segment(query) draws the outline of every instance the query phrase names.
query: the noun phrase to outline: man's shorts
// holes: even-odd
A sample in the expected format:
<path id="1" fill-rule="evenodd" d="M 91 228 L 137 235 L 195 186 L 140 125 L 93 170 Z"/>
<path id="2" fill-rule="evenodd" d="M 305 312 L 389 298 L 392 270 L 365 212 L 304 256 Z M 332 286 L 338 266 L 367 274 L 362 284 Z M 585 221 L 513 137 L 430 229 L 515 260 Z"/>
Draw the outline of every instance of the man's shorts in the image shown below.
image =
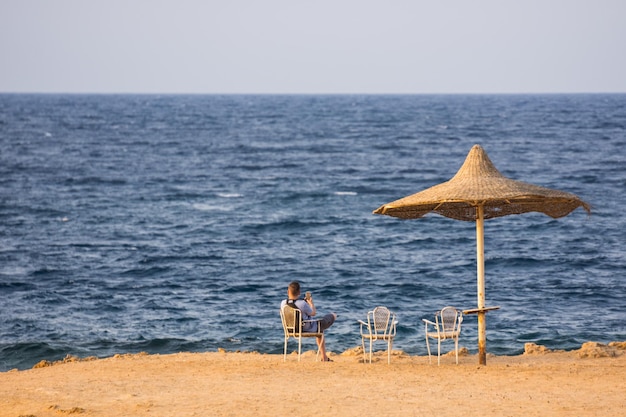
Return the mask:
<path id="1" fill-rule="evenodd" d="M 319 330 L 317 331 L 323 331 L 327 329 L 334 323 L 335 319 L 335 318 L 334 314 L 330 313 L 322 317 L 319 321 Z"/>

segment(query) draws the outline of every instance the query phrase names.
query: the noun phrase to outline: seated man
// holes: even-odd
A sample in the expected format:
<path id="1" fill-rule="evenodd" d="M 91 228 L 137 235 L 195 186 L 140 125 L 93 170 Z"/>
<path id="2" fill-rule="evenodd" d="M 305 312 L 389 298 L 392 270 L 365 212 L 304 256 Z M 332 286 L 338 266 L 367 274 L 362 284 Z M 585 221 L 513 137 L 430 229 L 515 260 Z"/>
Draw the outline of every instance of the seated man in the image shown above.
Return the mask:
<path id="1" fill-rule="evenodd" d="M 288 287 L 288 299 L 282 301 L 281 308 L 286 304 L 294 305 L 301 311 L 303 320 L 309 320 L 316 315 L 316 309 L 312 298 L 308 292 L 306 299 L 299 299 L 300 293 L 300 284 L 296 281 L 292 281 Z M 333 324 L 337 317 L 335 313 L 328 313 L 319 320 L 319 329 L 317 328 L 318 322 L 308 322 L 303 324 L 302 332 L 321 332 L 327 329 Z M 325 341 L 323 337 L 317 337 L 316 339 L 320 351 L 322 355 L 322 361 L 331 361 L 326 354 Z"/>

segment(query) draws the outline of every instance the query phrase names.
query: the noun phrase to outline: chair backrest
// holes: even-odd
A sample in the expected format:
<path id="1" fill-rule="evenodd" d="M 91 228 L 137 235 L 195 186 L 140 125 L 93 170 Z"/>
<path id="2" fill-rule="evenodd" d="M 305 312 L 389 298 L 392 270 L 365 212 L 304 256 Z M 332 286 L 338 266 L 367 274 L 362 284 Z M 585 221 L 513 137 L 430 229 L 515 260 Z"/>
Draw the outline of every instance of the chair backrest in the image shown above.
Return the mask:
<path id="1" fill-rule="evenodd" d="M 299 334 L 302 327 L 301 311 L 300 310 L 289 305 L 286 304 L 281 307 L 281 318 L 285 335 L 286 336 L 293 336 Z"/>
<path id="2" fill-rule="evenodd" d="M 440 331 L 447 333 L 454 333 L 459 331 L 463 318 L 462 313 L 455 308 L 451 306 L 447 306 L 437 313 L 438 318 L 436 319 L 440 327 L 441 325 Z"/>
<path id="3" fill-rule="evenodd" d="M 371 311 L 368 318 L 373 325 L 372 329 L 372 333 L 379 335 L 385 335 L 391 333 L 392 329 L 392 325 L 395 318 L 395 315 L 386 307 L 382 306 L 378 306 Z"/>

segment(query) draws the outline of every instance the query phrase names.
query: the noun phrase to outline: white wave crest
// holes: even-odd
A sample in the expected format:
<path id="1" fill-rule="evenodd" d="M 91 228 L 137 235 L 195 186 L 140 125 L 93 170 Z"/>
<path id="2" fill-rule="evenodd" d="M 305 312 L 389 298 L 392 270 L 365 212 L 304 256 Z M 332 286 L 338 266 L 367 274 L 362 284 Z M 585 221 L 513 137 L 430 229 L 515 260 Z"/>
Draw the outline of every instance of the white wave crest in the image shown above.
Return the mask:
<path id="1" fill-rule="evenodd" d="M 213 204 L 201 203 L 195 203 L 191 205 L 193 209 L 201 211 L 230 211 L 232 207 L 226 206 Z"/>

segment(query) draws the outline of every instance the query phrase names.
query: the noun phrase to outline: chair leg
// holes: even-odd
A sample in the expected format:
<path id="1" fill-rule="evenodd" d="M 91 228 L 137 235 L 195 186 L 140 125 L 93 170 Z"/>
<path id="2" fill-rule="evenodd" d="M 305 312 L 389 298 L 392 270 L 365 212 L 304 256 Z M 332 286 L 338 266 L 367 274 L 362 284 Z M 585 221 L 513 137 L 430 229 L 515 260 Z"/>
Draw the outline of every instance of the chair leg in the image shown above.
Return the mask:
<path id="1" fill-rule="evenodd" d="M 362 336 L 362 342 L 363 358 L 363 363 L 365 364 L 367 361 L 365 346 L 364 339 Z"/>
<path id="2" fill-rule="evenodd" d="M 455 344 L 456 360 L 456 361 L 457 366 L 459 362 L 458 355 L 458 338 L 455 338 Z"/>
<path id="3" fill-rule="evenodd" d="M 369 362 L 371 365 L 372 361 L 372 350 L 373 340 L 374 339 L 370 338 L 369 351 Z"/>
<path id="4" fill-rule="evenodd" d="M 301 348 L 302 338 L 300 337 L 297 339 L 299 340 L 298 353 L 298 362 L 300 362 L 301 356 Z"/>
<path id="5" fill-rule="evenodd" d="M 390 359 L 392 348 L 393 343 L 392 339 L 389 339 L 388 342 L 388 364 L 390 364 Z"/>
<path id="6" fill-rule="evenodd" d="M 286 337 L 284 341 L 284 362 L 286 362 L 287 352 L 288 338 Z"/>
<path id="7" fill-rule="evenodd" d="M 439 337 L 438 342 L 438 367 L 440 364 L 440 352 L 441 344 L 441 340 Z"/>
<path id="8" fill-rule="evenodd" d="M 426 342 L 427 348 L 429 359 L 429 364 L 431 364 L 431 352 L 429 344 L 429 339 L 427 335 L 426 337 Z"/>

